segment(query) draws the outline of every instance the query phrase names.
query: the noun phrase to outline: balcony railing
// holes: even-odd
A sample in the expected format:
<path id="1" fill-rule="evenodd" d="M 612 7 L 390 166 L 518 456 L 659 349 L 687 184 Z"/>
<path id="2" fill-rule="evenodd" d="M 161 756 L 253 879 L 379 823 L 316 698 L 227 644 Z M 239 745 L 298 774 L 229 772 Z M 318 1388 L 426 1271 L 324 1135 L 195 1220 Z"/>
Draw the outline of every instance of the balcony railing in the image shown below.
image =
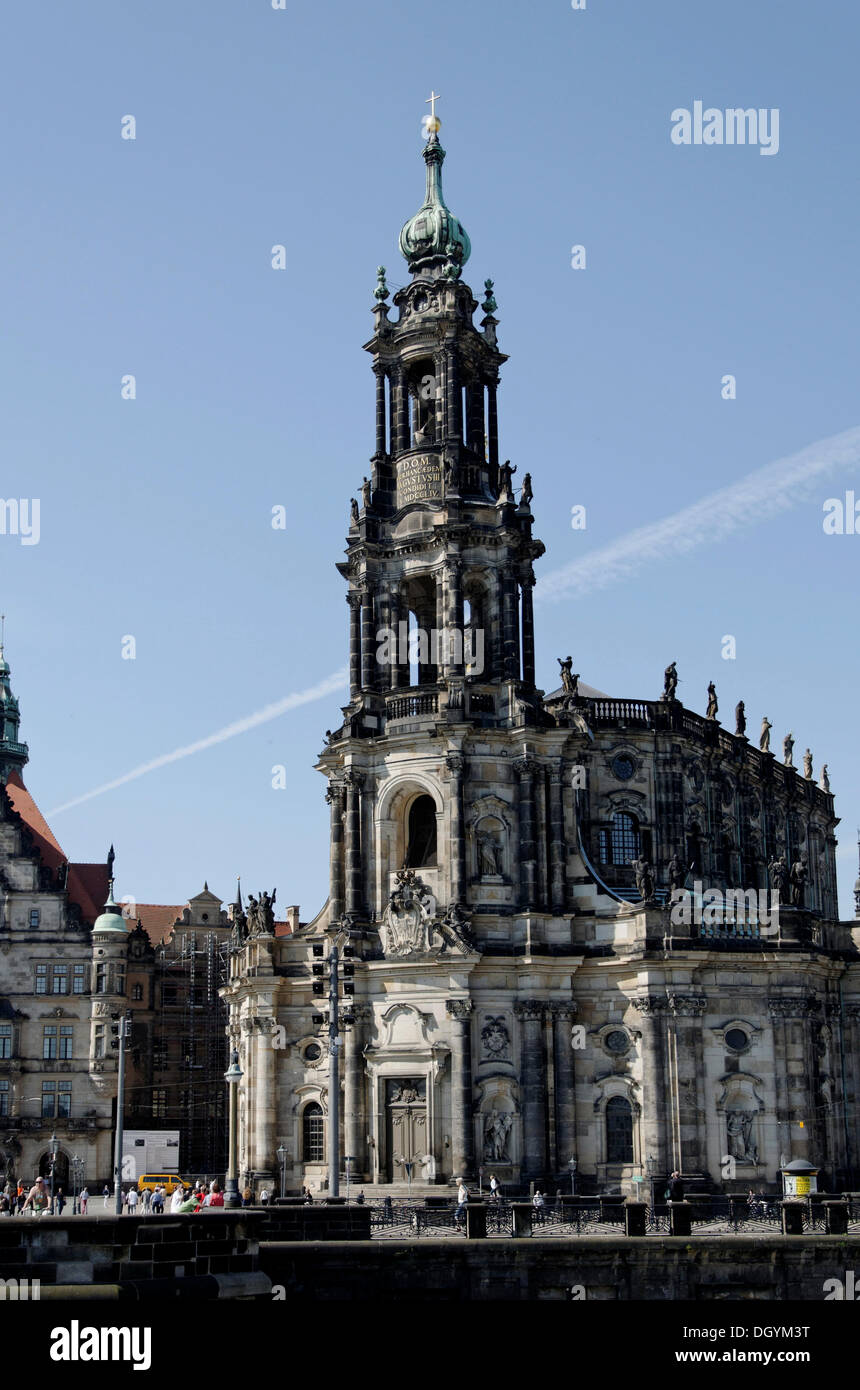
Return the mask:
<path id="1" fill-rule="evenodd" d="M 389 721 L 409 718 L 425 715 L 435 715 L 438 711 L 438 695 L 435 691 L 421 694 L 410 694 L 399 696 L 389 697 L 386 703 L 386 714 Z"/>

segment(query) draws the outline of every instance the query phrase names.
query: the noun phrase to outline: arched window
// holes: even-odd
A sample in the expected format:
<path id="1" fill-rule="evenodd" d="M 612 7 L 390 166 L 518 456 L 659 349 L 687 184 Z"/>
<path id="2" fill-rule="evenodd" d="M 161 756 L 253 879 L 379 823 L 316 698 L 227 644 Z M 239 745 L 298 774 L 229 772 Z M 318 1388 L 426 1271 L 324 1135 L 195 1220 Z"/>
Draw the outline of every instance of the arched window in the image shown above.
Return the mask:
<path id="1" fill-rule="evenodd" d="M 132 991 L 132 999 L 135 1001 L 142 1001 L 143 997 L 143 988 L 141 983 L 134 983 Z"/>
<path id="2" fill-rule="evenodd" d="M 614 865 L 624 865 L 629 864 L 638 857 L 640 849 L 640 839 L 638 822 L 634 816 L 625 812 L 616 812 L 611 819 L 609 833 L 607 838 L 609 854 L 608 862 Z"/>
<path id="3" fill-rule="evenodd" d="M 412 804 L 409 810 L 407 852 L 405 862 L 406 867 L 434 866 L 437 862 L 436 810 L 433 798 L 425 794 L 417 798 Z"/>
<path id="4" fill-rule="evenodd" d="M 607 1161 L 611 1163 L 629 1164 L 633 1162 L 633 1119 L 631 1105 L 625 1097 L 615 1096 L 608 1101 L 606 1108 L 606 1139 Z"/>
<path id="5" fill-rule="evenodd" d="M 324 1123 L 322 1107 L 317 1102 L 312 1102 L 305 1106 L 302 1116 L 303 1155 L 304 1162 L 319 1163 L 325 1160 Z"/>

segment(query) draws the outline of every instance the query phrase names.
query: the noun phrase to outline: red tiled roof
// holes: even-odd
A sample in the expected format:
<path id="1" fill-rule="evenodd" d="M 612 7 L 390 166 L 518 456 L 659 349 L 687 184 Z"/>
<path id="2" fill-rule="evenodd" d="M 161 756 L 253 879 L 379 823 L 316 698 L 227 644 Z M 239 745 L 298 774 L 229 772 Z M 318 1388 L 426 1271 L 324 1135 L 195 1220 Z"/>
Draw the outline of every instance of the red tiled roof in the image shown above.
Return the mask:
<path id="1" fill-rule="evenodd" d="M 11 771 L 6 784 L 6 789 L 13 808 L 21 818 L 32 834 L 38 851 L 45 865 L 55 870 L 68 859 L 24 784 L 17 771 Z"/>
<path id="2" fill-rule="evenodd" d="M 94 921 L 101 913 L 108 896 L 110 879 L 106 863 L 70 863 L 67 886 L 70 899 L 79 905 L 84 921 Z"/>
<path id="3" fill-rule="evenodd" d="M 6 788 L 12 806 L 32 834 L 36 848 L 44 865 L 55 871 L 68 861 L 65 854 L 17 771 L 12 771 L 8 777 Z M 67 889 L 70 901 L 78 905 L 84 921 L 93 922 L 101 912 L 108 895 L 109 879 L 107 863 L 68 863 Z"/>
<path id="4" fill-rule="evenodd" d="M 139 918 L 153 945 L 165 944 L 168 940 L 177 918 L 181 918 L 187 903 L 180 905 L 134 903 L 134 919 Z M 130 926 L 134 926 L 134 921 L 130 921 Z"/>

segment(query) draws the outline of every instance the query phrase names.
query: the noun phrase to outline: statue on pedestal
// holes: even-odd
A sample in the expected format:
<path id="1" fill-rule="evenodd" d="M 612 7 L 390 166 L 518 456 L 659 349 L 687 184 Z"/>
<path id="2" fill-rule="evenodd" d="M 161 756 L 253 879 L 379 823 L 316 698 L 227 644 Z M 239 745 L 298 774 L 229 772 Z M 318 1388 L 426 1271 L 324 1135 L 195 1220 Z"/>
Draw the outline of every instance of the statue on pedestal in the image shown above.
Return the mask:
<path id="1" fill-rule="evenodd" d="M 665 702 L 669 702 L 675 700 L 678 679 L 676 664 L 674 660 L 666 669 L 664 673 L 664 689 L 660 699 Z"/>
<path id="2" fill-rule="evenodd" d="M 707 720 L 715 720 L 718 710 L 718 704 L 715 686 L 712 680 L 708 686 L 708 700 L 706 716 Z"/>
<path id="3" fill-rule="evenodd" d="M 770 752 L 770 732 L 772 725 L 765 714 L 762 720 L 760 735 L 760 750 L 766 752 Z"/>

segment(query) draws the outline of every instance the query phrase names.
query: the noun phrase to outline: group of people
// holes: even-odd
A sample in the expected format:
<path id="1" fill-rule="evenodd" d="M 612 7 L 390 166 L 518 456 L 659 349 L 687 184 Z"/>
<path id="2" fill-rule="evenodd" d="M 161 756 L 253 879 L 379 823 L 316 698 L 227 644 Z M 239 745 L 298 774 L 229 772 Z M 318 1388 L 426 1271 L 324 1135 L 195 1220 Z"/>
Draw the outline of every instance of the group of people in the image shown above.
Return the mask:
<path id="1" fill-rule="evenodd" d="M 53 1207 L 49 1183 L 44 1177 L 37 1177 L 28 1192 L 20 1179 L 17 1184 L 8 1180 L 0 1193 L 0 1214 L 11 1216 L 20 1215 L 26 1212 L 35 1216 L 51 1213 L 62 1215 L 68 1201 L 62 1187 L 56 1187 L 53 1196 Z M 85 1186 L 78 1198 L 80 1212 L 86 1215 L 89 1193 Z"/>

